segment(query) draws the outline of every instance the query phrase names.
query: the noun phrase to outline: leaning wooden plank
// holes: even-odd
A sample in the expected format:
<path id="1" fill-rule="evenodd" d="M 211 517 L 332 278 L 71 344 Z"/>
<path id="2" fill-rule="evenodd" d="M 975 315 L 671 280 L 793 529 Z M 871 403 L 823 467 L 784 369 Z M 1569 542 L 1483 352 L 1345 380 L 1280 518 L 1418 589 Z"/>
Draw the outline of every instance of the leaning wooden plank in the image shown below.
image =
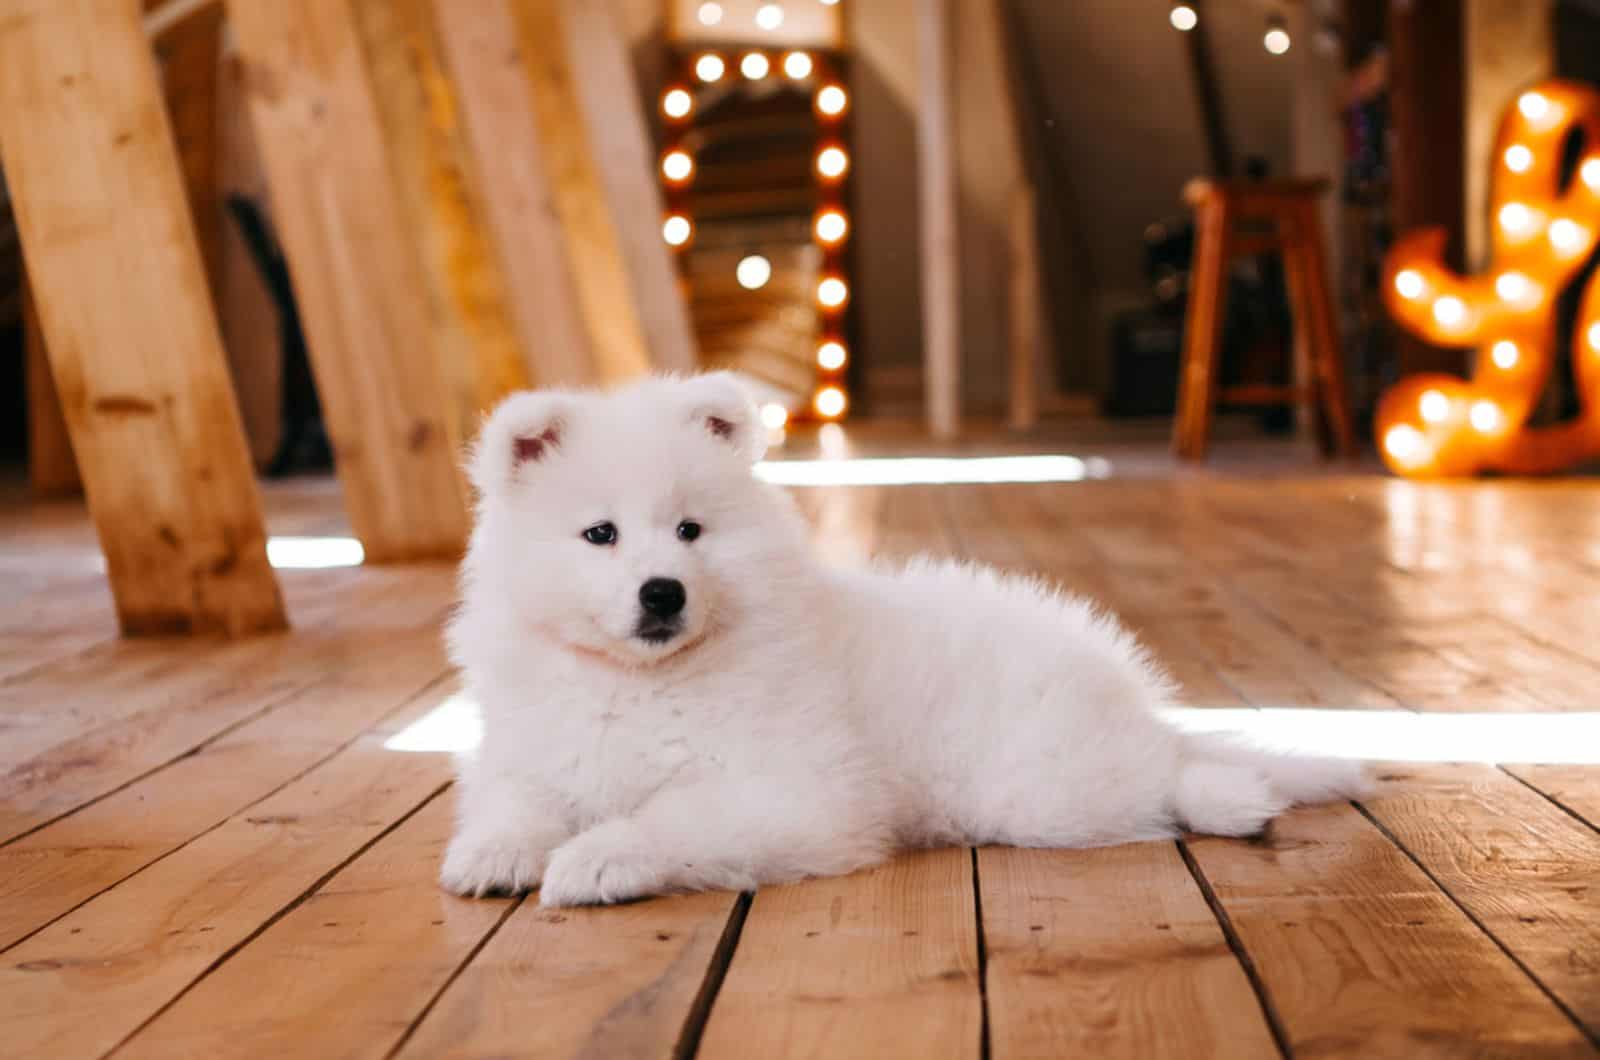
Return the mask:
<path id="1" fill-rule="evenodd" d="M 445 755 L 390 751 L 384 741 L 437 706 L 452 689 L 441 687 L 312 772 L 45 928 L 8 952 L 0 973 L 0 1024 L 7 1028 L 7 1051 L 18 1056 L 98 1056 L 110 1051 L 258 930 L 315 889 L 318 884 L 434 796 L 449 782 L 450 766 Z"/>
<path id="2" fill-rule="evenodd" d="M 516 30 L 516 45 L 529 78 L 535 125 L 566 247 L 573 268 L 579 302 L 592 345 L 594 378 L 604 381 L 621 379 L 650 370 L 652 360 L 639 304 L 635 300 L 622 236 L 608 201 L 594 137 L 585 119 L 577 65 L 586 59 L 572 52 L 569 35 L 570 7 L 559 0 L 503 0 L 510 5 Z"/>
<path id="3" fill-rule="evenodd" d="M 1349 804 L 1298 810 L 1277 819 L 1263 842 L 1253 843 L 1207 838 L 1192 839 L 1189 848 L 1255 964 L 1295 1054 L 1410 1057 L 1480 1055 L 1591 1056 L 1592 1048 L 1582 1033 L 1521 969 L 1385 836 Z"/>
<path id="4" fill-rule="evenodd" d="M 681 1048 L 685 1032 L 703 1019 L 707 976 L 725 964 L 741 910 L 738 896 L 713 893 L 653 900 L 614 907 L 545 910 L 531 896 L 510 917 L 419 1024 L 396 1058 L 487 1058 L 513 1056 L 534 1058 L 617 1057 L 666 1060 L 687 1055 Z M 439 896 L 435 899 L 449 910 L 470 901 Z"/>
<path id="5" fill-rule="evenodd" d="M 540 142 L 523 52 L 514 43 L 518 30 L 505 0 L 453 0 L 448 9 L 438 8 L 437 28 L 461 110 L 464 134 L 480 162 L 477 169 L 484 207 L 507 281 L 530 381 L 541 386 L 581 384 L 595 380 L 591 342 L 580 308 L 573 265 L 553 199 L 552 181 Z"/>
<path id="6" fill-rule="evenodd" d="M 918 0 L 917 15 L 920 102 L 917 114 L 921 236 L 923 263 L 923 371 L 928 428 L 936 438 L 948 439 L 960 432 L 961 376 L 959 303 L 961 295 L 954 101 L 951 27 L 953 16 L 951 0 Z"/>
<path id="7" fill-rule="evenodd" d="M 330 677 L 307 685 L 265 713 L 99 800 L 0 849 L 0 950 L 263 798 L 338 752 L 370 726 L 445 674 L 446 664 L 436 630 L 385 635 L 383 651 L 370 650 L 339 667 Z M 301 649 L 309 656 L 325 654 L 313 643 Z"/>
<path id="8" fill-rule="evenodd" d="M 1600 1046 L 1600 964 L 1591 958 L 1600 952 L 1600 917 L 1595 916 L 1595 893 L 1600 890 L 1600 835 L 1506 774 L 1484 765 L 1391 767 L 1383 796 L 1364 802 L 1369 813 L 1486 930 L 1585 1026 L 1592 1040 Z"/>
<path id="9" fill-rule="evenodd" d="M 117 1057 L 333 1057 L 380 1060 L 392 1051 L 415 1019 L 508 912 L 511 900 L 456 901 L 440 893 L 436 878 L 439 859 L 453 824 L 449 798 L 436 798 L 361 855 L 135 1035 Z"/>
<path id="10" fill-rule="evenodd" d="M 261 511 L 151 55 L 134 5 L 106 0 L 5 0 L 0 5 L 0 147 L 52 369 L 106 559 L 122 628 L 129 633 L 220 631 L 236 634 L 283 627 L 284 615 L 276 581 L 267 561 Z"/>
<path id="11" fill-rule="evenodd" d="M 474 438 L 481 417 L 510 392 L 529 386 L 509 303 L 509 295 L 487 227 L 478 189 L 477 168 L 463 136 L 456 90 L 447 78 L 431 0 L 355 0 L 352 4 L 386 144 L 386 152 L 405 226 L 420 263 L 432 346 L 449 394 L 451 441 L 458 450 Z"/>
<path id="12" fill-rule="evenodd" d="M 990 1053 L 994 1058 L 1054 1056 L 1277 1057 L 1277 1049 L 1257 996 L 1174 842 L 1152 842 L 1088 851 L 1049 851 L 989 848 L 978 850 L 989 1003 Z"/>
<path id="13" fill-rule="evenodd" d="M 30 485 L 35 495 L 43 497 L 67 496 L 81 492 L 82 484 L 71 446 L 70 438 L 53 378 L 30 285 L 24 275 L 21 295 L 23 300 L 24 383 L 27 389 L 28 447 Z"/>
<path id="14" fill-rule="evenodd" d="M 383 562 L 458 553 L 468 530 L 467 506 L 450 433 L 443 377 L 430 343 L 426 286 L 406 235 L 406 224 L 389 169 L 379 112 L 349 5 L 318 0 L 229 0 L 230 20 L 246 70 L 252 113 L 272 192 L 275 219 L 284 245 L 352 526 L 371 560 Z"/>
<path id="15" fill-rule="evenodd" d="M 910 853 L 881 866 L 851 875 L 764 889 L 755 895 L 732 963 L 716 999 L 697 1055 L 704 1059 L 791 1056 L 896 1056 L 974 1060 L 980 1055 L 982 1022 L 971 851 L 958 848 Z"/>
<path id="16" fill-rule="evenodd" d="M 698 368 L 699 356 L 674 261 L 660 234 L 665 205 L 656 176 L 653 137 L 641 107 L 633 60 L 611 4 L 601 3 L 562 4 L 566 21 L 568 54 L 581 59 L 572 68 L 585 126 L 591 140 L 595 164 L 604 191 L 653 369 L 687 373 Z"/>

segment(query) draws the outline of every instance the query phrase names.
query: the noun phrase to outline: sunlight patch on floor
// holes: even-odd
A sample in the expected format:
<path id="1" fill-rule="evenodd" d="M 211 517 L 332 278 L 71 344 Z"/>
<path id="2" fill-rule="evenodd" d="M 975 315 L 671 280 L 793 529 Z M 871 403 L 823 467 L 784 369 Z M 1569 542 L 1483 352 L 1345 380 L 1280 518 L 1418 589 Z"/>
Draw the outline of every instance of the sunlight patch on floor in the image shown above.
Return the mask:
<path id="1" fill-rule="evenodd" d="M 1066 455 L 1023 455 L 1019 456 L 930 458 L 926 457 L 762 461 L 756 465 L 756 475 L 770 483 L 787 486 L 874 486 L 939 484 L 1024 483 L 1073 482 L 1111 477 L 1111 462 L 1101 457 L 1080 458 Z"/>
<path id="2" fill-rule="evenodd" d="M 1261 709 L 1174 709 L 1165 715 L 1186 732 L 1236 732 L 1267 746 L 1341 758 L 1382 761 L 1600 765 L 1600 711 L 1551 714 L 1494 713 L 1428 714 L 1394 711 L 1273 708 Z"/>
<path id="3" fill-rule="evenodd" d="M 473 750 L 481 743 L 483 729 L 480 710 L 477 702 L 462 693 L 451 696 L 439 705 L 389 738 L 383 745 L 386 750 L 417 753 L 459 753 Z"/>

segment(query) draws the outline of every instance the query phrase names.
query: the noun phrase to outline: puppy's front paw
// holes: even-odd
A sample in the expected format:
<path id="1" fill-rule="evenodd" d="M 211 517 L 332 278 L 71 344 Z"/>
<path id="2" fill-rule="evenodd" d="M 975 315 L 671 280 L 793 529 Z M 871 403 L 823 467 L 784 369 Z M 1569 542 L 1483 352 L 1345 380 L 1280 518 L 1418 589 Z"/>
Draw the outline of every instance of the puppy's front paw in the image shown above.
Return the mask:
<path id="1" fill-rule="evenodd" d="M 614 903 L 660 893 L 666 884 L 660 863 L 647 849 L 637 829 L 628 822 L 614 821 L 594 828 L 566 842 L 551 854 L 540 891 L 541 904 L 548 907 Z"/>
<path id="2" fill-rule="evenodd" d="M 516 894 L 531 890 L 539 884 L 549 850 L 543 844 L 523 840 L 457 835 L 447 849 L 440 872 L 440 883 L 444 889 L 458 895 L 474 897 Z"/>

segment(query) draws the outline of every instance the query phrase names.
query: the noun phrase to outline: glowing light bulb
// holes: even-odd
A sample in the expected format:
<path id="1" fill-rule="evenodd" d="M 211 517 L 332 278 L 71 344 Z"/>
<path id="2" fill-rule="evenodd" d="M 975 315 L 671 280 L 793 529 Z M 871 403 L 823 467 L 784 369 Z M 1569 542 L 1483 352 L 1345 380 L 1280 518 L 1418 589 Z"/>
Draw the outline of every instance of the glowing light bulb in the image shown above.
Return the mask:
<path id="1" fill-rule="evenodd" d="M 1552 105 L 1549 99 L 1536 91 L 1524 92 L 1519 98 L 1517 105 L 1522 115 L 1530 121 L 1538 122 L 1545 118 L 1551 113 Z"/>
<path id="2" fill-rule="evenodd" d="M 1453 328 L 1461 325 L 1466 319 L 1466 305 L 1460 298 L 1448 295 L 1441 297 L 1434 302 L 1432 311 L 1436 320 L 1440 325 Z"/>
<path id="3" fill-rule="evenodd" d="M 819 0 L 825 6 L 836 6 L 841 0 Z"/>
<path id="4" fill-rule="evenodd" d="M 1591 350 L 1600 354 L 1600 321 L 1589 326 L 1586 333 L 1586 337 Z"/>
<path id="5" fill-rule="evenodd" d="M 664 240 L 670 246 L 681 246 L 687 242 L 692 233 L 692 224 L 686 217 L 679 215 L 671 215 L 663 222 L 662 232 Z"/>
<path id="6" fill-rule="evenodd" d="M 845 364 L 847 356 L 844 346 L 838 341 L 831 340 L 820 344 L 817 353 L 817 365 L 824 370 L 833 371 L 837 370 Z"/>
<path id="7" fill-rule="evenodd" d="M 1496 405 L 1486 400 L 1481 400 L 1473 403 L 1470 410 L 1469 419 L 1473 427 L 1480 432 L 1487 433 L 1497 429 L 1502 419 L 1500 411 Z"/>
<path id="8" fill-rule="evenodd" d="M 1198 23 L 1198 17 L 1196 11 L 1186 3 L 1175 4 L 1169 15 L 1169 20 L 1172 26 L 1181 32 L 1187 32 L 1193 29 Z"/>
<path id="9" fill-rule="evenodd" d="M 848 168 L 849 162 L 848 156 L 843 149 L 835 146 L 823 149 L 817 156 L 817 170 L 826 178 L 837 178 L 843 175 Z"/>
<path id="10" fill-rule="evenodd" d="M 842 306 L 847 300 L 849 296 L 848 287 L 845 282 L 837 277 L 827 277 L 818 284 L 817 297 L 821 305 L 828 308 L 836 308 Z"/>
<path id="11" fill-rule="evenodd" d="M 1557 252 L 1568 255 L 1580 252 L 1585 241 L 1585 233 L 1582 227 L 1570 219 L 1563 218 L 1552 222 L 1548 230 L 1548 237 L 1553 247 Z"/>
<path id="12" fill-rule="evenodd" d="M 758 27 L 763 30 L 772 31 L 780 27 L 784 21 L 785 14 L 781 5 L 774 3 L 768 3 L 761 6 L 756 12 L 755 21 Z"/>
<path id="13" fill-rule="evenodd" d="M 1282 55 L 1289 51 L 1291 46 L 1291 39 L 1287 31 L 1280 27 L 1273 27 L 1267 31 L 1263 38 L 1263 45 L 1268 52 L 1274 55 Z"/>
<path id="14" fill-rule="evenodd" d="M 1437 390 L 1428 390 L 1422 394 L 1419 403 L 1419 411 L 1424 421 L 1431 423 L 1440 423 L 1448 418 L 1450 411 L 1450 400 L 1445 394 Z"/>
<path id="15" fill-rule="evenodd" d="M 795 80 L 802 80 L 811 75 L 813 68 L 813 62 L 808 53 L 801 51 L 795 51 L 786 55 L 783 61 L 783 70 L 788 77 Z"/>
<path id="16" fill-rule="evenodd" d="M 760 80 L 765 78 L 770 71 L 770 62 L 764 54 L 757 52 L 750 52 L 743 57 L 740 64 L 740 71 L 747 80 Z"/>
<path id="17" fill-rule="evenodd" d="M 686 117 L 692 109 L 693 103 L 693 98 L 689 92 L 679 87 L 666 92 L 662 101 L 662 110 L 669 118 L 678 119 Z"/>
<path id="18" fill-rule="evenodd" d="M 713 83 L 719 81 L 723 76 L 726 70 L 726 64 L 720 56 L 712 53 L 703 54 L 696 62 L 695 67 L 696 76 L 704 83 Z"/>
<path id="19" fill-rule="evenodd" d="M 1586 185 L 1593 190 L 1600 191 L 1600 158 L 1590 158 L 1583 163 L 1580 168 L 1580 176 Z"/>
<path id="20" fill-rule="evenodd" d="M 712 2 L 707 2 L 700 5 L 697 12 L 697 19 L 702 25 L 713 26 L 720 23 L 725 13 L 720 3 Z"/>
<path id="21" fill-rule="evenodd" d="M 761 407 L 760 416 L 763 426 L 770 430 L 780 430 L 785 426 L 788 420 L 788 412 L 783 406 L 775 403 L 767 403 Z"/>
<path id="22" fill-rule="evenodd" d="M 1409 466 L 1421 463 L 1427 458 L 1427 441 L 1423 434 L 1413 426 L 1406 424 L 1401 424 L 1391 427 L 1384 435 L 1384 448 L 1396 461 Z"/>
<path id="23" fill-rule="evenodd" d="M 1526 172 L 1531 166 L 1533 161 L 1532 151 L 1526 146 L 1521 144 L 1514 144 L 1507 148 L 1504 154 L 1504 161 L 1507 168 L 1513 172 L 1518 173 Z"/>
<path id="24" fill-rule="evenodd" d="M 1496 366 L 1504 370 L 1512 369 L 1517 363 L 1519 358 L 1519 352 L 1515 343 L 1509 340 L 1502 340 L 1495 343 L 1491 350 L 1491 359 Z"/>
<path id="25" fill-rule="evenodd" d="M 772 269 L 768 259 L 760 255 L 749 255 L 739 261 L 736 267 L 736 280 L 745 289 L 755 290 L 764 286 L 770 281 Z"/>
<path id="26" fill-rule="evenodd" d="M 1513 202 L 1505 204 L 1498 213 L 1498 222 L 1509 234 L 1522 236 L 1529 234 L 1536 225 L 1536 221 L 1533 211 L 1525 204 Z"/>
<path id="27" fill-rule="evenodd" d="M 685 152 L 680 150 L 674 150 L 664 157 L 662 163 L 662 172 L 667 179 L 674 182 L 681 182 L 688 179 L 692 173 L 694 166 L 692 158 Z"/>
<path id="28" fill-rule="evenodd" d="M 827 85 L 819 91 L 816 98 L 816 104 L 819 111 L 826 115 L 835 116 L 843 112 L 848 104 L 848 96 L 844 89 L 837 85 Z"/>
<path id="29" fill-rule="evenodd" d="M 844 392 L 836 386 L 827 386 L 817 391 L 813 401 L 813 407 L 820 416 L 830 419 L 836 418 L 844 412 L 847 402 Z"/>
<path id="30" fill-rule="evenodd" d="M 1425 289 L 1425 281 L 1420 273 L 1412 269 L 1403 269 L 1395 276 L 1395 286 L 1397 291 L 1402 297 L 1413 300 L 1420 297 Z"/>
<path id="31" fill-rule="evenodd" d="M 1504 300 L 1510 302 L 1519 302 L 1528 299 L 1534 292 L 1533 284 L 1525 275 L 1515 272 L 1506 272 L 1497 277 L 1495 284 L 1496 293 Z"/>
<path id="32" fill-rule="evenodd" d="M 826 244 L 835 244 L 844 238 L 848 231 L 848 221 L 842 213 L 836 210 L 828 210 L 818 216 L 814 227 L 816 238 Z"/>

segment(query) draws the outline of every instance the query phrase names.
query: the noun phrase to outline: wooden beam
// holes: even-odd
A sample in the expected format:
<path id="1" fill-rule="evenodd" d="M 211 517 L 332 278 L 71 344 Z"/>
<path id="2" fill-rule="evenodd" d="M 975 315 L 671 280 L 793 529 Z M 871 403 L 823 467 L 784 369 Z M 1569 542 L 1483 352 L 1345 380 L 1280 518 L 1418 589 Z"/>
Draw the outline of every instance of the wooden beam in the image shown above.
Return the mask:
<path id="1" fill-rule="evenodd" d="M 1193 28 L 1183 35 L 1190 66 L 1192 83 L 1201 117 L 1211 174 L 1214 178 L 1225 179 L 1232 176 L 1235 168 L 1231 140 L 1229 136 L 1221 92 L 1212 62 L 1206 12 L 1202 9 L 1201 16 Z"/>
<path id="2" fill-rule="evenodd" d="M 457 554 L 464 545 L 469 521 L 442 373 L 433 349 L 428 285 L 407 235 L 407 220 L 389 168 L 378 101 L 366 73 L 355 17 L 349 5 L 318 0 L 230 0 L 229 13 L 246 72 L 247 90 L 274 201 L 274 215 L 290 268 L 352 526 L 372 560 L 390 561 Z"/>
<path id="3" fill-rule="evenodd" d="M 1031 430 L 1038 422 L 1040 392 L 1044 385 L 1041 371 L 1042 325 L 1038 252 L 1036 199 L 1031 188 L 1023 185 L 1014 192 L 1010 225 L 1010 263 L 1009 288 L 1010 330 L 1010 383 L 1009 426 L 1014 430 Z"/>
<path id="4" fill-rule="evenodd" d="M 22 279 L 24 363 L 28 425 L 29 484 L 35 496 L 46 497 L 69 496 L 81 492 L 82 484 L 58 394 L 56 390 L 30 285 L 25 275 Z"/>
<path id="5" fill-rule="evenodd" d="M 922 249 L 924 342 L 924 397 L 929 429 L 936 438 L 949 439 L 960 430 L 960 302 L 957 196 L 951 50 L 951 0 L 920 0 L 918 10 L 920 105 L 917 116 Z"/>
<path id="6" fill-rule="evenodd" d="M 592 346 L 595 376 L 602 380 L 624 379 L 650 370 L 651 357 L 638 304 L 634 299 L 625 246 L 608 198 L 594 132 L 586 118 L 580 78 L 571 43 L 572 7 L 557 0 L 510 0 L 520 57 L 529 78 L 537 134 L 545 160 L 556 213 L 562 228 L 581 309 Z M 632 91 L 626 84 L 616 91 Z"/>
<path id="7" fill-rule="evenodd" d="M 575 272 L 558 216 L 545 153 L 541 146 L 523 52 L 514 44 L 517 28 L 506 0 L 456 0 L 453 17 L 438 19 L 437 27 L 461 113 L 464 134 L 477 158 L 490 162 L 478 166 L 479 189 L 509 291 L 530 381 L 538 385 L 578 384 L 593 381 L 593 350 L 579 301 Z"/>
<path id="8" fill-rule="evenodd" d="M 477 191 L 476 164 L 462 135 L 456 92 L 445 74 L 441 43 L 435 30 L 432 0 L 353 0 L 352 4 L 386 144 L 386 153 L 406 232 L 420 263 L 431 342 L 449 397 L 451 447 L 459 451 L 475 435 L 481 415 L 508 394 L 529 385 L 507 291 Z"/>
<path id="9" fill-rule="evenodd" d="M 50 361 L 106 560 L 121 626 L 128 633 L 211 631 L 242 633 L 285 625 L 278 585 L 267 560 L 260 504 L 229 382 L 171 131 L 137 5 L 105 0 L 3 0 L 0 4 L 0 158 L 7 174 Z"/>

